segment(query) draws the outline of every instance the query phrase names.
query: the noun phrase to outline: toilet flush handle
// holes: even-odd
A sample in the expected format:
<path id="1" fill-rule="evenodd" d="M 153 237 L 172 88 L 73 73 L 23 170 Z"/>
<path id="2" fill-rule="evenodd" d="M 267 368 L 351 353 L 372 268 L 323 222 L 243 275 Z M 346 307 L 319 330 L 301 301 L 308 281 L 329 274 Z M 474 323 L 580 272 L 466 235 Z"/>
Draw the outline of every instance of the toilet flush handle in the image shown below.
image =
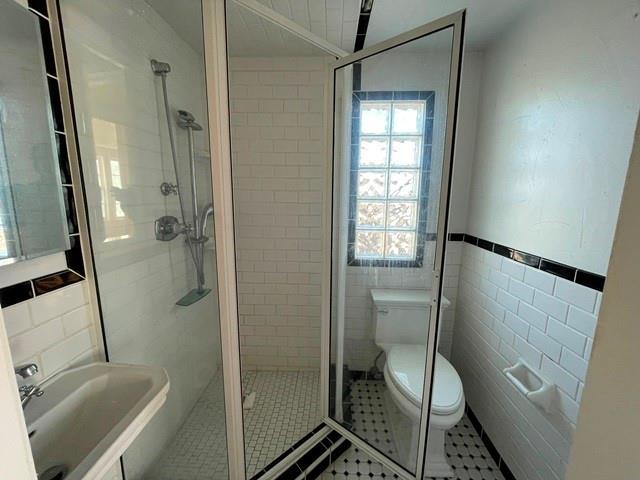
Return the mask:
<path id="1" fill-rule="evenodd" d="M 387 315 L 389 313 L 388 309 L 381 308 L 377 310 L 378 314 L 383 315 Z"/>

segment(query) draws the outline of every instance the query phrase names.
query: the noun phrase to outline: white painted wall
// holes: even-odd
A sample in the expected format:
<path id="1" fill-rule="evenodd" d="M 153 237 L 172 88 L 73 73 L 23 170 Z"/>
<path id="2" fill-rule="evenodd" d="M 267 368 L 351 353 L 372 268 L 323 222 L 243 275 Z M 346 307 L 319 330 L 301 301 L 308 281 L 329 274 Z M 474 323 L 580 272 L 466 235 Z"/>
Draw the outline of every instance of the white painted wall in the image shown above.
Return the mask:
<path id="1" fill-rule="evenodd" d="M 205 130 L 196 134 L 196 149 L 199 153 L 199 205 L 211 201 L 210 175 L 206 153 L 208 143 L 202 55 L 197 53 L 175 33 L 167 23 L 142 0 L 91 1 L 63 0 L 61 4 L 85 184 L 99 291 L 109 352 L 111 361 L 155 365 L 166 368 L 172 382 L 166 403 L 124 455 L 128 479 L 141 478 L 173 436 L 220 365 L 220 354 L 216 280 L 212 250 L 205 254 L 207 284 L 214 290 L 201 301 L 189 307 L 178 307 L 174 303 L 195 286 L 194 267 L 182 236 L 170 242 L 155 241 L 153 221 L 163 215 L 179 216 L 177 197 L 162 197 L 158 186 L 164 181 L 175 182 L 159 79 L 151 72 L 149 60 L 154 58 L 171 63 L 172 70 L 167 79 L 171 108 L 190 110 Z M 176 128 L 182 188 L 188 203 L 186 132 Z M 122 188 L 120 193 L 113 192 L 111 162 L 119 166 Z M 113 214 L 114 200 L 119 201 L 124 215 Z M 100 205 L 103 200 L 109 202 L 110 213 L 104 216 Z"/>
<path id="2" fill-rule="evenodd" d="M 640 63 L 631 46 L 640 44 L 637 0 L 620 0 L 612 3 L 595 0 L 535 1 L 486 52 L 483 73 L 476 159 L 474 163 L 468 233 L 590 271 L 605 275 L 630 150 L 634 123 L 640 101 Z"/>

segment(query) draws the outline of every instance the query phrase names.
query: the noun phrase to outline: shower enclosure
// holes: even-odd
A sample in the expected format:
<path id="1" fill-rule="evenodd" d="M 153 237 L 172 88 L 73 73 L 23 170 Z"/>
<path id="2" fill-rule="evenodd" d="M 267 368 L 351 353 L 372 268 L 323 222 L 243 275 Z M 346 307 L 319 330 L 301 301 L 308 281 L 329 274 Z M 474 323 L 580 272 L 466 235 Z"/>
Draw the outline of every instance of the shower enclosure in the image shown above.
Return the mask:
<path id="1" fill-rule="evenodd" d="M 106 350 L 110 361 L 161 366 L 167 370 L 172 385 L 165 405 L 124 454 L 122 472 L 114 472 L 114 479 L 124 472 L 127 479 L 195 479 L 194 468 L 220 479 L 227 476 L 224 400 L 213 223 L 209 128 L 204 68 L 201 1 L 176 2 L 129 0 L 61 0 L 59 6 L 63 26 L 88 210 Z M 209 433 L 202 447 L 212 454 L 199 464 L 192 459 L 191 436 L 195 425 Z M 186 20 L 190 28 L 177 30 L 175 19 Z"/>
<path id="2" fill-rule="evenodd" d="M 112 0 L 59 0 L 73 99 L 106 351 L 110 361 L 164 366 L 172 385 L 167 402 L 123 456 L 121 471 L 113 471 L 113 478 L 168 480 L 271 478 L 293 469 L 301 479 L 307 472 L 296 463 L 302 453 L 317 451 L 316 443 L 328 438 L 333 446 L 353 444 L 402 478 L 422 478 L 428 460 L 426 451 L 440 306 L 464 13 L 456 13 L 352 55 L 255 0 Z M 424 347 L 417 432 L 406 459 L 379 448 L 353 416 L 355 381 L 379 373 L 379 348 L 370 327 L 359 323 L 366 315 L 371 287 L 387 288 L 411 267 L 410 288 L 431 290 L 419 342 Z"/>
<path id="3" fill-rule="evenodd" d="M 238 305 L 240 349 L 244 398 L 243 421 L 227 425 L 244 440 L 244 465 L 247 477 L 273 475 L 294 469 L 283 448 L 272 449 L 277 442 L 278 426 L 271 427 L 258 446 L 250 441 L 257 427 L 250 421 L 255 402 L 261 402 L 246 379 L 270 373 L 264 384 L 285 372 L 301 371 L 300 358 L 311 350 L 293 348 L 312 324 L 321 326 L 315 334 L 320 346 L 320 411 L 322 422 L 402 478 L 421 478 L 430 469 L 428 439 L 441 435 L 429 429 L 432 384 L 439 323 L 453 148 L 465 12 L 453 14 L 351 55 L 331 46 L 316 35 L 249 0 L 226 2 L 226 26 L 213 20 L 211 27 L 217 47 L 209 59 L 215 73 L 212 84 L 219 93 L 229 87 L 229 102 L 217 106 L 223 112 L 229 111 L 230 136 L 225 127 L 218 128 L 220 161 L 213 164 L 221 185 L 233 184 L 233 196 L 220 197 L 224 210 L 235 209 L 224 221 L 226 249 L 236 257 L 237 291 L 232 284 L 225 295 Z M 379 371 L 374 331 L 357 319 L 368 317 L 371 287 L 390 288 L 400 285 L 429 293 L 422 327 L 415 329 L 409 341 L 423 347 L 418 396 L 419 419 L 402 457 L 394 454 L 375 438 L 376 427 L 359 422 L 370 406 L 364 403 L 373 393 L 353 391 L 358 379 Z M 271 392 L 283 403 L 296 396 L 294 389 L 284 387 Z M 321 67 L 308 67 L 323 59 L 313 48 L 334 56 Z M 308 42 L 306 50 L 292 52 L 296 36 Z M 293 445 L 304 451 L 315 428 Z M 259 447 L 269 455 L 255 462 L 252 451 Z M 276 48 L 271 42 L 274 31 L 282 39 Z M 320 94 L 315 100 L 301 97 L 315 90 Z M 307 472 L 303 462 L 296 467 L 303 477 Z M 227 47 L 227 59 L 220 58 L 222 45 Z"/>

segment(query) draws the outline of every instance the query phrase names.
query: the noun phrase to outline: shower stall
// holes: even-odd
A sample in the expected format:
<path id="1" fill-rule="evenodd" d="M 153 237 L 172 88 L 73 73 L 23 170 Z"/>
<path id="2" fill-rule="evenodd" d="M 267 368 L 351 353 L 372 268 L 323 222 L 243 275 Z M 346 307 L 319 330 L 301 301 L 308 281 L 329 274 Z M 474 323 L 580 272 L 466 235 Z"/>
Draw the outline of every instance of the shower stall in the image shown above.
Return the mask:
<path id="1" fill-rule="evenodd" d="M 292 469 L 306 475 L 295 456 L 329 441 L 331 455 L 339 455 L 352 444 L 371 455 L 383 471 L 407 478 L 422 478 L 426 442 L 446 232 L 446 221 L 463 14 L 459 13 L 351 55 L 359 9 L 344 1 L 331 14 L 352 26 L 338 46 L 273 9 L 273 2 L 248 0 L 112 0 L 59 0 L 87 205 L 106 353 L 109 361 L 163 366 L 172 383 L 167 402 L 126 452 L 112 478 L 167 480 L 270 478 Z M 404 285 L 433 291 L 425 321 L 420 430 L 409 463 L 381 448 L 351 414 L 359 403 L 355 381 L 367 379 L 379 356 L 370 327 L 359 320 L 367 314 L 370 287 L 392 287 L 408 264 L 415 270 Z M 308 19 L 319 13 L 315 2 L 292 2 L 292 11 L 304 8 Z M 397 217 L 383 225 L 379 223 L 380 204 L 385 218 Z M 395 72 L 386 79 L 379 72 Z"/>
<path id="2" fill-rule="evenodd" d="M 214 433 L 205 448 L 215 459 L 226 458 L 225 421 L 214 234 L 207 106 L 204 70 L 201 4 L 199 0 L 182 1 L 178 10 L 170 14 L 161 9 L 172 6 L 163 1 L 121 0 L 109 1 L 61 0 L 59 5 L 69 65 L 69 73 L 90 224 L 106 351 L 109 361 L 163 366 L 169 374 L 171 385 L 167 403 L 124 454 L 122 472 L 114 472 L 115 479 L 123 472 L 128 480 L 189 478 L 188 439 L 179 433 L 198 419 L 198 426 Z M 167 21 L 173 16 L 190 15 L 190 37 Z M 226 476 L 226 461 L 206 465 L 216 479 Z"/>

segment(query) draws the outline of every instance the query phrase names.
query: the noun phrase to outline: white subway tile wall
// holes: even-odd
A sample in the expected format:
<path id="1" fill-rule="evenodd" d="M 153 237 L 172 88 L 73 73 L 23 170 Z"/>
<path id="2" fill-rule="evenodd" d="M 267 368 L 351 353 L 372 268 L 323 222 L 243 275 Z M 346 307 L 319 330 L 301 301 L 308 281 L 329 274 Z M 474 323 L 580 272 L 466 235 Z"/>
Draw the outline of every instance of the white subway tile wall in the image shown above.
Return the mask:
<path id="1" fill-rule="evenodd" d="M 91 311 L 86 282 L 82 281 L 3 309 L 3 314 L 9 340 L 14 365 L 30 362 L 36 363 L 41 368 L 37 375 L 28 379 L 26 383 L 38 382 L 54 374 L 67 367 L 97 360 L 99 355 L 98 343 L 99 327 Z"/>
<path id="2" fill-rule="evenodd" d="M 332 60 L 327 57 L 273 57 L 267 58 L 235 57 L 230 59 L 230 81 L 234 194 L 242 367 L 246 370 L 257 370 L 320 368 L 320 327 L 322 232 L 322 195 L 327 157 L 325 145 L 324 124 L 326 66 Z"/>
<path id="3" fill-rule="evenodd" d="M 601 293 L 515 262 L 496 254 L 465 243 L 463 249 L 452 357 L 453 364 L 461 375 L 467 401 L 517 478 L 546 480 L 563 478 L 569 454 L 592 344 Z M 542 376 L 557 386 L 550 413 L 544 412 L 529 401 L 508 380 L 501 370 L 516 363 L 521 358 Z"/>

